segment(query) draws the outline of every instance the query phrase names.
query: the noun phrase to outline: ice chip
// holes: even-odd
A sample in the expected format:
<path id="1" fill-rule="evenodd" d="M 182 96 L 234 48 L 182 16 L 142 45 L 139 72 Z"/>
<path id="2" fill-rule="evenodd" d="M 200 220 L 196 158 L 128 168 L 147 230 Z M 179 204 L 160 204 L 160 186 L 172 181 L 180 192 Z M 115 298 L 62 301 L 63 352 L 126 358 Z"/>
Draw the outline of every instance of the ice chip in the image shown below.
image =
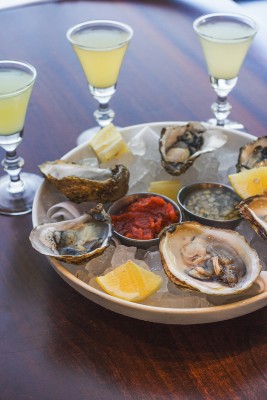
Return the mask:
<path id="1" fill-rule="evenodd" d="M 90 278 L 87 271 L 83 270 L 78 270 L 75 275 L 76 275 L 76 277 L 85 283 L 89 284 Z"/>
<path id="2" fill-rule="evenodd" d="M 137 248 L 135 247 L 129 247 L 122 245 L 118 245 L 115 249 L 111 262 L 111 266 L 115 268 L 125 263 L 129 260 L 133 261 L 135 258 L 135 256 Z"/>
<path id="3" fill-rule="evenodd" d="M 196 180 L 200 182 L 217 182 L 218 168 L 219 170 L 219 163 L 215 154 L 213 154 L 208 153 L 202 155 L 195 161 L 194 166 L 194 167 L 197 171 L 198 175 Z"/>
<path id="4" fill-rule="evenodd" d="M 150 268 L 150 270 L 154 272 L 158 271 L 162 271 L 163 267 L 162 266 L 161 259 L 159 251 L 149 251 L 145 254 L 144 259 L 144 260 Z"/>
<path id="5" fill-rule="evenodd" d="M 85 265 L 85 269 L 88 271 L 88 275 L 91 277 L 98 276 L 102 274 L 105 270 L 106 269 L 111 266 L 111 260 L 115 250 L 115 246 L 108 246 L 110 247 L 106 248 L 104 252 L 100 255 L 99 256 L 92 259 Z"/>
<path id="6" fill-rule="evenodd" d="M 147 160 L 151 160 L 156 162 L 160 162 L 159 143 L 159 135 L 153 131 L 150 127 L 145 127 L 140 131 L 127 143 L 129 147 L 133 154 L 139 156 L 143 157 Z"/>

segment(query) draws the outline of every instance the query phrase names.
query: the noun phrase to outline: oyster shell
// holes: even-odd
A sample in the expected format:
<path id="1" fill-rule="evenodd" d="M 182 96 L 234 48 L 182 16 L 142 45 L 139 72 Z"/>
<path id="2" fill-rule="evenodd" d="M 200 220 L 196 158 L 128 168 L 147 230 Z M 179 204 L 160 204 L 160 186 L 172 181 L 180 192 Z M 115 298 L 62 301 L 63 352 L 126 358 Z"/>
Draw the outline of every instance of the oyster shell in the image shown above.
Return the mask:
<path id="1" fill-rule="evenodd" d="M 187 125 L 181 126 L 172 126 L 162 129 L 159 144 L 159 148 L 162 160 L 161 163 L 165 170 L 172 175 L 179 175 L 185 172 L 193 163 L 195 159 L 193 155 L 196 151 L 200 149 L 204 142 L 203 135 L 205 128 L 204 126 L 198 123 L 188 123 Z"/>
<path id="2" fill-rule="evenodd" d="M 57 160 L 52 162 L 46 162 L 40 165 L 39 168 L 44 177 L 70 200 L 79 203 L 87 201 L 95 201 L 103 203 L 114 201 L 125 195 L 128 191 L 129 177 L 129 171 L 124 165 L 117 165 L 110 169 L 99 168 L 72 162 L 68 162 L 61 160 Z"/>
<path id="3" fill-rule="evenodd" d="M 162 129 L 159 144 L 159 148 L 161 156 L 161 162 L 163 167 L 169 174 L 178 176 L 185 172 L 201 154 L 212 151 L 222 146 L 228 140 L 222 130 L 206 128 L 201 124 L 197 122 L 191 122 L 186 125 L 180 126 L 171 126 Z"/>
<path id="4" fill-rule="evenodd" d="M 238 161 L 236 166 L 237 172 L 241 172 L 242 170 L 256 168 L 256 167 L 267 166 L 267 136 L 263 136 L 251 142 L 240 148 L 239 154 Z"/>
<path id="5" fill-rule="evenodd" d="M 169 226 L 162 231 L 160 235 L 160 244 L 159 248 L 164 269 L 170 280 L 179 287 L 212 295 L 226 295 L 239 293 L 250 287 L 257 278 L 261 270 L 260 262 L 256 251 L 249 246 L 244 237 L 233 231 L 209 227 L 200 224 L 196 222 L 184 222 Z"/>
<path id="6" fill-rule="evenodd" d="M 52 223 L 47 223 L 39 225 L 33 229 L 29 237 L 32 245 L 36 250 L 45 255 L 54 257 L 67 263 L 78 264 L 85 262 L 94 257 L 100 254 L 109 246 L 109 242 L 112 236 L 112 225 L 109 217 L 105 212 L 102 205 L 98 204 L 97 206 L 81 216 L 77 218 L 70 220 Z"/>
<path id="7" fill-rule="evenodd" d="M 236 207 L 239 211 L 243 218 L 244 218 L 249 222 L 256 233 L 264 239 L 267 239 L 267 194 L 265 195 L 256 195 L 248 198 L 240 202 Z"/>

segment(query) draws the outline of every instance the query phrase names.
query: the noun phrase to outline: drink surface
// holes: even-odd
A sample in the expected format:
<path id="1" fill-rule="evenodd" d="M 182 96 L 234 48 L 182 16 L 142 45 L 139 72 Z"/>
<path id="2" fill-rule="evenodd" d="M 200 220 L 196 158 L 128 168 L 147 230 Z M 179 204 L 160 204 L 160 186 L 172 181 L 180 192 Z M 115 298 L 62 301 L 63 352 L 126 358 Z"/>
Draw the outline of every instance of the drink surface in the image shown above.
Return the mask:
<path id="1" fill-rule="evenodd" d="M 103 29 L 87 29 L 72 35 L 73 45 L 75 51 L 79 59 L 89 84 L 96 88 L 105 88 L 110 87 L 116 84 L 123 59 L 128 45 L 129 33 L 119 29 L 113 28 Z"/>
<path id="2" fill-rule="evenodd" d="M 33 78 L 30 74 L 21 70 L 6 68 L 0 68 L 0 135 L 10 135 L 18 132 L 23 129 L 27 108 L 31 93 L 32 87 L 31 83 Z"/>
<path id="3" fill-rule="evenodd" d="M 250 26 L 245 23 L 236 21 L 227 21 L 221 21 L 211 22 L 198 26 L 199 37 L 210 75 L 215 78 L 230 79 L 237 77 L 242 64 L 256 31 Z"/>

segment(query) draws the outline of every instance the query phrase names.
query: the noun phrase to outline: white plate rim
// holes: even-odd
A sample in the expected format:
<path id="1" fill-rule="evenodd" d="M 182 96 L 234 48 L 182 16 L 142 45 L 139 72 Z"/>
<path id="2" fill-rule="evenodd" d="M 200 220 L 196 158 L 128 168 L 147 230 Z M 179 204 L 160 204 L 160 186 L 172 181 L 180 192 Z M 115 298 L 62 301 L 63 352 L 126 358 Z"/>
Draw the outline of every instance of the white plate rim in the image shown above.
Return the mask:
<path id="1" fill-rule="evenodd" d="M 222 321 L 244 315 L 257 310 L 267 305 L 267 291 L 250 298 L 225 305 L 199 308 L 177 308 L 157 307 L 128 301 L 114 297 L 91 286 L 85 283 L 70 273 L 59 261 L 52 257 L 47 257 L 51 265 L 54 269 L 69 285 L 88 299 L 110 310 L 126 316 L 146 321 L 167 324 L 196 324 Z M 130 130 L 141 129 L 145 127 L 158 128 L 165 126 L 179 124 L 181 125 L 187 123 L 184 121 L 166 121 L 164 122 L 155 122 L 132 125 L 124 128 L 119 128 L 122 134 Z M 38 224 L 38 208 L 40 196 L 45 189 L 46 182 L 43 181 L 37 191 L 34 199 L 32 211 L 32 221 L 34 227 Z M 217 129 L 222 129 L 226 132 L 232 134 L 248 139 L 248 142 L 257 138 L 249 133 L 239 131 L 226 129 L 220 127 Z M 62 159 L 70 159 L 75 155 L 86 147 L 89 143 L 83 143 L 65 154 Z M 260 273 L 267 285 L 267 270 Z"/>

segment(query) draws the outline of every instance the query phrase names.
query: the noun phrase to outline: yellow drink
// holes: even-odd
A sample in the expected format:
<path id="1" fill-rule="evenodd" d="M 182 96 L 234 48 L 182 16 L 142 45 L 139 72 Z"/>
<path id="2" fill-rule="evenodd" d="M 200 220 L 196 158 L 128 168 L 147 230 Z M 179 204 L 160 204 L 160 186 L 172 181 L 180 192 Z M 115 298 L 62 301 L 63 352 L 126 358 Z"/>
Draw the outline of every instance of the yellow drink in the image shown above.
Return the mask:
<path id="1" fill-rule="evenodd" d="M 103 26 L 96 29 L 94 26 L 72 32 L 69 37 L 78 58 L 81 64 L 89 84 L 96 88 L 107 88 L 116 84 L 123 59 L 128 46 L 129 41 L 133 33 L 119 27 L 107 26 Z"/>
<path id="2" fill-rule="evenodd" d="M 18 70 L 6 67 L 8 68 L 0 68 L 0 135 L 10 135 L 19 132 L 23 129 L 27 108 L 31 93 L 34 80 L 32 75 L 22 70 Z"/>
<path id="3" fill-rule="evenodd" d="M 254 28 L 244 23 L 233 21 L 219 21 L 204 24 L 198 26 L 198 32 L 203 51 L 207 64 L 210 75 L 215 78 L 229 80 L 237 77 L 245 57 L 256 31 Z"/>

